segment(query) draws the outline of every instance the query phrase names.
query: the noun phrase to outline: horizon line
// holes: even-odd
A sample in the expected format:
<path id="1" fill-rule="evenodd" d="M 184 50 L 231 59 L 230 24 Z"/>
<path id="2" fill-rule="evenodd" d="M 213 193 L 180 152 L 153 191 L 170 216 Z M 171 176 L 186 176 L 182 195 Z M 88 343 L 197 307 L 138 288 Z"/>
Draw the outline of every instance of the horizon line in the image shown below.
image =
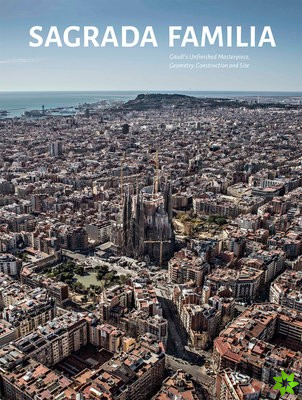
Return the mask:
<path id="1" fill-rule="evenodd" d="M 71 90 L 63 89 L 55 90 L 45 89 L 37 90 L 0 90 L 0 94 L 5 93 L 57 93 L 68 92 L 72 93 L 87 92 L 140 92 L 144 93 L 153 92 L 214 92 L 221 93 L 225 92 L 234 93 L 234 92 L 239 93 L 243 93 L 247 92 L 254 93 L 302 93 L 302 89 L 300 90 L 280 90 L 276 89 L 272 90 L 250 90 L 246 89 L 234 90 L 220 90 L 214 89 L 216 90 L 186 89 L 81 89 L 77 90 L 77 89 Z"/>

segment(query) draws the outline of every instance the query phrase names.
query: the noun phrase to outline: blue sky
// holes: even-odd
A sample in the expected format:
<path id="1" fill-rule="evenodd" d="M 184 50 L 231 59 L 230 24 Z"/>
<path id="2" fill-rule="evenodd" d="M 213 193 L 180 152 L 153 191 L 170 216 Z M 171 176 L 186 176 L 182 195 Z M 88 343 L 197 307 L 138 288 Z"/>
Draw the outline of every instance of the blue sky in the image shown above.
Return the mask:
<path id="1" fill-rule="evenodd" d="M 0 91 L 37 90 L 209 90 L 302 91 L 301 67 L 302 63 L 302 0 L 190 0 L 20 0 L 0 0 Z M 230 25 L 248 27 L 254 24 L 261 32 L 264 25 L 271 25 L 277 44 L 276 48 L 268 47 L 250 49 L 218 49 L 219 54 L 248 54 L 251 58 L 249 70 L 169 70 L 169 54 L 193 53 L 208 54 L 215 54 L 218 50 L 210 46 L 198 49 L 190 47 L 185 49 L 168 47 L 168 25 L 193 25 L 197 33 L 202 26 Z M 69 48 L 45 47 L 33 48 L 29 47 L 29 28 L 35 25 L 41 25 L 47 31 L 50 25 L 56 25 L 61 30 L 70 25 L 96 25 L 102 33 L 107 25 L 114 25 L 118 34 L 122 25 L 134 25 L 141 29 L 148 24 L 153 26 L 159 44 L 158 48 L 149 47 L 121 48 Z"/>

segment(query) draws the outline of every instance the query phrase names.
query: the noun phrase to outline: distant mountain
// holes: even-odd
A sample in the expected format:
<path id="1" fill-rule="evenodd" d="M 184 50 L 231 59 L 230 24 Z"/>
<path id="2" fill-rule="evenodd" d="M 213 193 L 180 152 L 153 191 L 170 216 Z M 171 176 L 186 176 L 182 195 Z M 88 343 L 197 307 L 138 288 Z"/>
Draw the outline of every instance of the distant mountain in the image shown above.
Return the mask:
<path id="1" fill-rule="evenodd" d="M 202 98 L 179 94 L 163 94 L 159 93 L 157 94 L 151 93 L 149 94 L 139 94 L 134 100 L 130 100 L 114 109 L 116 111 L 133 111 L 156 110 L 156 109 L 161 110 L 172 108 L 179 109 L 190 109 L 207 108 L 226 107 L 239 108 L 237 107 L 256 108 L 266 108 L 270 107 L 281 108 L 299 108 L 299 106 L 293 105 L 286 105 L 278 103 L 271 103 L 259 104 L 254 101 L 248 101 L 241 99 L 215 98 Z"/>
<path id="2" fill-rule="evenodd" d="M 221 106 L 221 103 L 225 104 L 231 102 L 233 103 L 236 102 L 228 99 L 221 99 L 199 98 L 191 96 L 179 94 L 155 94 L 142 94 L 138 95 L 135 99 L 127 102 L 120 107 L 125 110 L 146 110 L 151 109 L 178 108 L 195 108 L 219 105 Z"/>

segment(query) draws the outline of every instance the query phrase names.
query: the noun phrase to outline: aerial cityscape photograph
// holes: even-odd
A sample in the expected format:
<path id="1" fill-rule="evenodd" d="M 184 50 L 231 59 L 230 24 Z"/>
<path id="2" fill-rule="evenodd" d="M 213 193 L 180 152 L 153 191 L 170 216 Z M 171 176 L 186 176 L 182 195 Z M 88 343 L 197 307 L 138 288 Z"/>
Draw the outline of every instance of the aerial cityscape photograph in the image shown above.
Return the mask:
<path id="1" fill-rule="evenodd" d="M 301 1 L 219 0 L 68 0 L 0 0 L 0 400 L 302 400 L 302 37 L 302 5 Z"/>

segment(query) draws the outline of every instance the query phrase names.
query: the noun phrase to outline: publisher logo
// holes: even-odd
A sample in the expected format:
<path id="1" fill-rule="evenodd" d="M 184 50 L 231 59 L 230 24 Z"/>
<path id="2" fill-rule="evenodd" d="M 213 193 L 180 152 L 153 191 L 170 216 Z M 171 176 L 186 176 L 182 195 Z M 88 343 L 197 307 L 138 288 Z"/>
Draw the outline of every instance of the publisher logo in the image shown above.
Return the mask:
<path id="1" fill-rule="evenodd" d="M 298 385 L 299 385 L 299 383 L 294 381 L 294 373 L 288 375 L 283 371 L 282 371 L 280 376 L 272 378 L 276 381 L 275 387 L 274 385 L 273 389 L 279 389 L 281 396 L 284 396 L 286 392 L 287 393 L 294 394 L 293 388 Z"/>

